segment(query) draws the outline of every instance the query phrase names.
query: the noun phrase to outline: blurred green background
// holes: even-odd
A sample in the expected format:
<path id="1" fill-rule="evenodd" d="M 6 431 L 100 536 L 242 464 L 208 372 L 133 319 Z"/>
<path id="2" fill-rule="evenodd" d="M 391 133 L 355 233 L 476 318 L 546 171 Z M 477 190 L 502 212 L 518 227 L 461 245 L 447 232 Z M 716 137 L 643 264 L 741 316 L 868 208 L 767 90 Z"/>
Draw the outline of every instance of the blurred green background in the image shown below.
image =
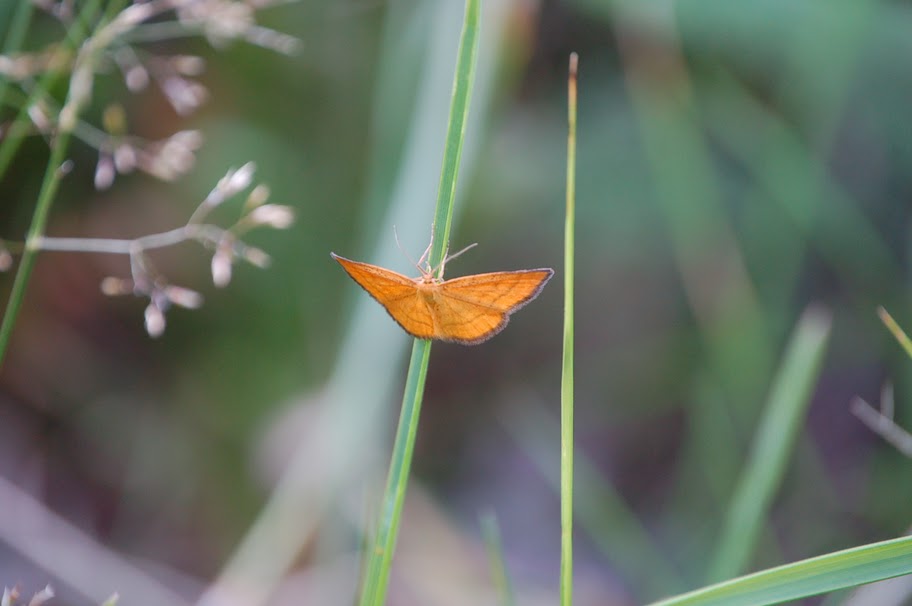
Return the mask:
<path id="1" fill-rule="evenodd" d="M 908 3 L 866 0 L 764 0 L 756 3 L 485 0 L 478 74 L 460 182 L 453 250 L 477 241 L 480 246 L 446 267 L 449 277 L 487 271 L 554 266 L 556 279 L 494 339 L 477 347 L 435 344 L 389 604 L 496 604 L 478 520 L 488 511 L 498 518 L 508 569 L 521 604 L 555 603 L 559 563 L 558 441 L 568 54 L 580 53 L 576 326 L 577 478 L 577 604 L 636 604 L 704 584 L 715 541 L 787 340 L 800 314 L 812 303 L 833 314 L 831 342 L 799 440 L 752 561 L 754 569 L 899 535 L 912 523 L 910 462 L 863 426 L 848 410 L 855 395 L 877 403 L 884 382 L 895 384 L 898 423 L 910 423 L 908 359 L 876 317 L 881 304 L 908 328 L 909 199 L 912 187 L 912 10 Z M 0 492 L 0 582 L 33 591 L 54 584 L 61 604 L 96 604 L 116 590 L 125 604 L 159 604 L 149 586 L 165 587 L 190 604 L 218 577 L 231 604 L 346 604 L 355 594 L 360 544 L 375 517 L 411 341 L 329 258 L 330 251 L 414 275 L 410 262 L 395 246 L 394 229 L 413 258 L 428 244 L 463 5 L 459 2 L 367 1 L 280 3 L 257 12 L 258 22 L 302 41 L 292 57 L 238 42 L 215 50 L 198 37 L 143 45 L 148 53 L 204 55 L 210 100 L 194 115 L 179 118 L 156 88 L 130 95 L 115 68 L 99 76 L 85 119 L 97 125 L 106 104 L 124 104 L 132 133 L 157 139 L 193 127 L 206 137 L 192 172 L 171 184 L 140 174 L 120 178 L 102 194 L 91 187 L 98 153 L 78 140 L 71 149 L 74 170 L 64 179 L 47 233 L 60 236 L 131 237 L 180 226 L 228 168 L 254 161 L 275 202 L 294 206 L 298 220 L 290 230 L 255 232 L 248 240 L 273 256 L 270 269 L 240 266 L 224 291 L 211 286 L 208 252 L 190 244 L 154 256 L 172 282 L 202 291 L 207 301 L 199 311 L 171 310 L 165 335 L 154 341 L 143 332 L 143 300 L 102 296 L 100 279 L 130 270 L 124 257 L 41 253 L 0 379 L 0 476 L 36 498 L 34 514 L 13 507 L 11 487 Z M 23 238 L 47 160 L 47 141 L 35 135 L 0 182 L 0 238 Z M 62 36 L 61 24 L 39 12 L 23 47 L 33 51 Z M 81 531 L 72 536 L 39 522 L 51 510 Z M 0 7 L 0 32 L 6 32 L 15 2 Z"/>

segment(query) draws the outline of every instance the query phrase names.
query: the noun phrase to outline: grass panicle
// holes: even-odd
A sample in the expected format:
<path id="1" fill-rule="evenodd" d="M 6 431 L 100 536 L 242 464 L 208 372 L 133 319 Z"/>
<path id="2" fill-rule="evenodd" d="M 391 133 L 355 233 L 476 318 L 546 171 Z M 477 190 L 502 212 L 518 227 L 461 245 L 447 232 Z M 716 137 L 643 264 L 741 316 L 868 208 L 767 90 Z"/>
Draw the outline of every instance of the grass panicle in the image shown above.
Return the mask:
<path id="1" fill-rule="evenodd" d="M 265 204 L 269 188 L 256 188 L 248 197 L 249 214 L 228 230 L 200 223 L 205 213 L 237 190 L 245 188 L 253 169 L 252 162 L 226 175 L 183 228 L 128 240 L 97 238 L 46 238 L 45 231 L 61 182 L 74 164 L 68 158 L 71 140 L 80 139 L 100 152 L 95 175 L 96 190 L 109 187 L 115 173 L 142 170 L 163 180 L 172 180 L 194 166 L 194 152 L 203 140 L 197 131 L 179 131 L 164 141 L 140 144 L 125 132 L 126 119 L 109 105 L 103 116 L 104 130 L 81 121 L 94 95 L 96 72 L 104 72 L 113 53 L 129 64 L 133 73 L 143 73 L 146 83 L 150 77 L 143 60 L 158 67 L 158 77 L 165 80 L 160 87 L 166 94 L 177 112 L 175 100 L 194 90 L 193 99 L 202 103 L 206 96 L 203 86 L 177 75 L 180 69 L 162 61 L 160 57 L 141 54 L 125 46 L 125 35 L 143 23 L 173 11 L 178 24 L 186 25 L 187 19 L 209 24 L 226 16 L 210 10 L 192 16 L 167 1 L 132 5 L 126 0 L 88 0 L 72 18 L 62 16 L 70 9 L 62 3 L 50 11 L 66 26 L 63 42 L 49 46 L 40 62 L 29 58 L 31 54 L 20 52 L 34 10 L 31 2 L 18 3 L 3 45 L 3 65 L 16 77 L 0 77 L 0 106 L 9 99 L 15 81 L 18 112 L 0 140 L 0 176 L 2 180 L 25 137 L 35 129 L 48 140 L 50 153 L 24 242 L 0 242 L 0 266 L 11 266 L 13 251 L 21 255 L 0 328 L 0 362 L 2 366 L 25 295 L 37 253 L 46 250 L 130 255 L 132 280 L 106 279 L 102 284 L 104 294 L 133 294 L 151 297 L 151 304 L 146 309 L 146 329 L 151 336 L 157 336 L 164 329 L 164 310 L 173 304 L 195 308 L 202 299 L 196 292 L 166 284 L 142 252 L 146 248 L 172 245 L 191 238 L 217 249 L 213 261 L 214 282 L 223 287 L 230 278 L 231 263 L 240 256 L 261 267 L 269 263 L 268 255 L 237 240 L 241 234 L 257 226 L 289 227 L 294 215 L 289 207 Z M 283 35 L 245 21 L 225 36 L 247 36 L 246 40 L 268 46 L 268 40 L 284 39 Z M 69 77 L 62 107 L 51 92 L 67 73 Z M 201 58 L 184 56 L 181 63 L 194 74 L 203 63 Z M 126 88 L 135 91 L 145 88 L 124 73 Z M 185 115 L 197 105 L 184 101 Z M 174 91 L 174 83 L 180 82 L 182 94 Z M 249 37 L 251 31 L 257 32 L 259 39 Z"/>

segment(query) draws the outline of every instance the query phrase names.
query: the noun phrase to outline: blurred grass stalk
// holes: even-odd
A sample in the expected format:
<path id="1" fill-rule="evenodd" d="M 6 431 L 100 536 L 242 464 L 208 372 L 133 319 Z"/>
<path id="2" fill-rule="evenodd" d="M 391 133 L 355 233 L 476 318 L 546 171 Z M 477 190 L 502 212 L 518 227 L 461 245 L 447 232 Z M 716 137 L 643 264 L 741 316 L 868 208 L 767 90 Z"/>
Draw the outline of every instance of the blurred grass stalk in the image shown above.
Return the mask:
<path id="1" fill-rule="evenodd" d="M 718 68 L 711 73 L 715 88 L 713 95 L 706 95 L 705 114 L 714 117 L 707 124 L 715 140 L 740 163 L 755 181 L 764 200 L 769 200 L 791 219 L 797 233 L 792 237 L 798 240 L 798 244 L 788 243 L 789 234 L 781 234 L 780 246 L 795 247 L 794 268 L 786 273 L 797 276 L 800 256 L 806 247 L 813 246 L 833 270 L 848 278 L 859 291 L 868 292 L 878 287 L 871 276 L 902 275 L 877 228 L 861 209 L 863 205 L 838 181 L 827 177 L 824 160 L 787 121 L 769 109 L 767 102 L 755 98 L 729 71 Z M 845 245 L 846 241 L 854 243 L 850 248 Z"/>
<path id="2" fill-rule="evenodd" d="M 143 564 L 112 550 L 47 507 L 22 489 L 0 476 L 0 542 L 12 547 L 17 553 L 53 575 L 57 579 L 50 584 L 64 583 L 87 603 L 99 604 L 108 597 L 113 589 L 131 597 L 129 603 L 133 606 L 188 606 L 189 602 L 183 595 L 143 569 Z M 172 579 L 179 579 L 179 574 L 159 564 L 156 571 Z M 0 578 L 0 585 L 14 580 Z"/>
<path id="3" fill-rule="evenodd" d="M 515 606 L 516 600 L 512 585 L 506 566 L 500 530 L 496 515 L 492 511 L 481 516 L 480 521 L 481 530 L 487 550 L 492 579 L 498 594 L 500 606 Z"/>
<path id="4" fill-rule="evenodd" d="M 738 423 L 750 414 L 749 406 L 762 392 L 762 381 L 775 365 L 774 351 L 767 317 L 759 303 L 736 233 L 725 209 L 720 175 L 701 127 L 694 119 L 698 114 L 693 85 L 681 47 L 672 12 L 657 12 L 649 30 L 660 36 L 661 45 L 651 46 L 636 34 L 641 26 L 630 3 L 621 3 L 617 9 L 619 49 L 632 104 L 655 187 L 655 197 L 673 248 L 674 258 L 688 304 L 697 321 L 714 381 L 722 387 L 726 398 L 737 405 L 732 415 Z"/>
<path id="5" fill-rule="evenodd" d="M 431 345 L 429 340 L 415 339 L 406 384 L 402 407 L 374 547 L 367 554 L 369 561 L 360 600 L 362 606 L 380 606 L 385 603 L 386 594 L 417 432 Z M 467 0 L 457 59 L 437 202 L 429 260 L 430 267 L 442 267 L 448 249 L 460 163 L 477 60 L 480 0 Z"/>
<path id="6" fill-rule="evenodd" d="M 765 309 L 760 304 L 736 230 L 725 208 L 722 177 L 704 133 L 696 118 L 699 114 L 694 84 L 680 42 L 673 11 L 663 11 L 647 16 L 628 1 L 611 10 L 616 17 L 619 48 L 634 115 L 655 190 L 654 199 L 669 240 L 687 304 L 696 320 L 701 347 L 698 353 L 707 378 L 704 390 L 723 405 L 727 414 L 722 417 L 705 412 L 714 402 L 700 402 L 687 428 L 673 501 L 683 510 L 706 512 L 705 494 L 694 490 L 694 481 L 705 482 L 713 493 L 715 487 L 728 487 L 736 480 L 737 467 L 719 464 L 718 455 L 704 447 L 708 444 L 725 444 L 733 433 L 746 429 L 753 420 L 757 403 L 762 401 L 765 382 L 775 367 L 774 331 Z M 705 564 L 685 555 L 680 561 L 686 575 L 703 576 Z M 706 468 L 713 468 L 713 478 L 704 481 Z M 646 38 L 637 34 L 646 28 L 651 33 Z M 644 40 L 658 40 L 654 45 Z"/>
<path id="7" fill-rule="evenodd" d="M 575 240 L 575 190 L 578 54 L 571 53 L 569 61 L 568 88 L 568 123 L 565 232 L 564 321 L 561 390 L 561 536 L 560 601 L 562 606 L 572 605 L 573 585 L 573 513 L 574 393 L 574 262 Z"/>
<path id="8" fill-rule="evenodd" d="M 830 332 L 831 314 L 812 305 L 802 314 L 775 379 L 759 425 L 751 453 L 736 489 L 726 516 L 721 537 L 708 574 L 709 581 L 719 581 L 741 573 L 746 567 L 755 546 L 769 506 L 784 476 L 788 459 L 793 450 L 822 365 Z"/>
<path id="9" fill-rule="evenodd" d="M 912 434 L 894 421 L 894 412 L 895 408 L 893 388 L 889 383 L 882 388 L 879 408 L 875 408 L 858 396 L 853 399 L 850 410 L 870 429 L 908 458 L 912 458 Z M 884 307 L 880 306 L 877 310 L 878 315 L 884 325 L 891 333 L 908 356 L 912 358 L 912 342 L 906 333 Z"/>

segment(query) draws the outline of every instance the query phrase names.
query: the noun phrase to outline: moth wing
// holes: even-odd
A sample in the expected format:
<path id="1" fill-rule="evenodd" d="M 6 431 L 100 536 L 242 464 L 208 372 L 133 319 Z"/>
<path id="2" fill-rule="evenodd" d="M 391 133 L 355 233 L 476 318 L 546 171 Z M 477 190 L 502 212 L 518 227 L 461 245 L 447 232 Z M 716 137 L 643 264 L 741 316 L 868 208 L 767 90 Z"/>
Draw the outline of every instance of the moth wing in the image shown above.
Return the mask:
<path id="1" fill-rule="evenodd" d="M 553 274 L 551 269 L 540 269 L 482 274 L 457 278 L 440 284 L 436 299 L 435 321 L 437 326 L 437 338 L 465 344 L 481 343 L 499 333 L 507 324 L 512 313 L 535 298 Z"/>
<path id="2" fill-rule="evenodd" d="M 471 302 L 458 298 L 443 296 L 438 293 L 434 306 L 434 321 L 436 330 L 433 338 L 464 344 L 477 344 L 487 340 L 501 331 L 507 325 L 509 314 L 491 307 Z"/>
<path id="3" fill-rule="evenodd" d="M 440 286 L 440 293 L 445 297 L 457 299 L 510 314 L 533 300 L 541 291 L 553 274 L 552 269 L 535 269 L 481 274 L 462 277 L 443 282 Z"/>
<path id="4" fill-rule="evenodd" d="M 332 258 L 336 260 L 354 281 L 383 306 L 393 319 L 407 332 L 416 337 L 425 339 L 434 338 L 434 325 L 431 313 L 417 295 L 417 289 L 414 280 L 393 271 L 371 264 L 350 260 L 331 253 Z"/>

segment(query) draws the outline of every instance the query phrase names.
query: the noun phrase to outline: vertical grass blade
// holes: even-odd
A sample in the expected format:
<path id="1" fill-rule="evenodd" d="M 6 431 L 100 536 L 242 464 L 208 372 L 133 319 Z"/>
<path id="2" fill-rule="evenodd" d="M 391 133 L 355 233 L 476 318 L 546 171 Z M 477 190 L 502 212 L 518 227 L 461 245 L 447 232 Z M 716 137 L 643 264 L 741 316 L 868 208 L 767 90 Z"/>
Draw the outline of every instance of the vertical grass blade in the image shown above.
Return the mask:
<path id="1" fill-rule="evenodd" d="M 433 228 L 433 243 L 428 257 L 432 268 L 440 265 L 446 254 L 449 243 L 456 187 L 466 128 L 470 100 L 474 82 L 477 59 L 479 27 L 480 0 L 467 0 L 464 22 L 457 59 L 452 98 Z"/>
<path id="2" fill-rule="evenodd" d="M 370 552 L 361 604 L 376 606 L 384 603 L 401 514 L 414 447 L 430 351 L 430 341 L 416 339 L 414 343 L 405 388 L 402 405 L 377 533 Z"/>
<path id="3" fill-rule="evenodd" d="M 498 594 L 498 603 L 502 606 L 515 606 L 516 602 L 512 585 L 506 567 L 499 527 L 496 517 L 492 511 L 481 516 L 480 520 L 482 533 L 488 555 L 493 582 Z"/>
<path id="4" fill-rule="evenodd" d="M 717 581 L 732 577 L 743 571 L 753 550 L 768 507 L 781 481 L 789 456 L 792 451 L 823 360 L 830 330 L 831 317 L 829 313 L 812 306 L 803 312 L 776 376 L 745 468 L 737 486 L 724 523 L 722 535 L 709 571 L 709 581 Z"/>
<path id="5" fill-rule="evenodd" d="M 399 422 L 376 536 L 371 551 L 366 556 L 369 560 L 360 600 L 362 606 L 381 606 L 385 600 L 414 446 L 431 346 L 430 341 L 416 339 L 413 348 Z M 440 265 L 447 250 L 453 212 L 453 206 L 477 56 L 479 16 L 479 0 L 468 0 L 458 54 L 433 231 L 433 239 L 429 260 L 433 266 Z"/>
<path id="6" fill-rule="evenodd" d="M 572 53 L 570 57 L 568 85 L 568 131 L 565 238 L 565 297 L 561 397 L 561 539 L 560 602 L 562 606 L 572 605 L 573 581 L 573 469 L 574 436 L 573 432 L 574 406 L 574 355 L 574 276 L 575 224 L 575 179 L 578 54 Z"/>

